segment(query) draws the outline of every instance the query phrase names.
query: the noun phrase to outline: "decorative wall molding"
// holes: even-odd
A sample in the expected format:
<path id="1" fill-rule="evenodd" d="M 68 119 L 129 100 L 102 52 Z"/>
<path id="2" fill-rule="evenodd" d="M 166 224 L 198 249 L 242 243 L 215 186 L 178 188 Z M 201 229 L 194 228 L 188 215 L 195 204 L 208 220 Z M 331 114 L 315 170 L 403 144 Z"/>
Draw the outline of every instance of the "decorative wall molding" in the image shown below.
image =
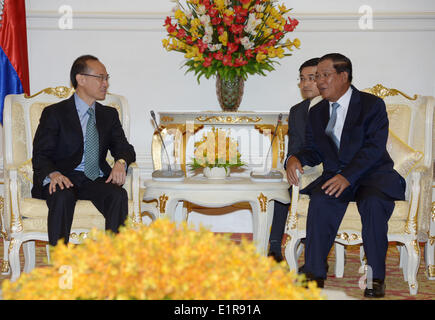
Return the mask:
<path id="1" fill-rule="evenodd" d="M 295 13 L 295 16 L 301 23 L 297 30 L 299 32 L 375 32 L 384 32 L 389 31 L 393 32 L 408 31 L 418 32 L 427 31 L 435 31 L 435 12 L 411 12 L 407 13 L 401 12 L 374 12 L 373 30 L 360 30 L 359 25 L 359 21 L 362 15 L 355 13 Z M 164 32 L 163 24 L 165 17 L 170 13 L 164 12 L 73 12 L 73 30 L 88 31 L 133 31 Z M 62 18 L 62 14 L 55 11 L 27 11 L 27 22 L 29 30 L 60 30 L 58 21 Z"/>

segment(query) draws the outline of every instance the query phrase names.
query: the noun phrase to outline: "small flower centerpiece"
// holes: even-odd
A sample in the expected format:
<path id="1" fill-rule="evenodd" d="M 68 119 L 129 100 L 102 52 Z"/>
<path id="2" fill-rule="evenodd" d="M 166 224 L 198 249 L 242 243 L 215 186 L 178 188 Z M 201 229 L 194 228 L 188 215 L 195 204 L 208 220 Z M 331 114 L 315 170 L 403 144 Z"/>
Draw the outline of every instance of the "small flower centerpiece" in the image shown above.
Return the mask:
<path id="1" fill-rule="evenodd" d="M 247 80 L 248 75 L 259 74 L 265 76 L 265 71 L 273 71 L 276 60 L 292 54 L 285 53 L 285 49 L 291 52 L 294 47 L 299 48 L 300 44 L 299 39 L 285 39 L 286 34 L 293 31 L 298 24 L 298 20 L 292 18 L 290 14 L 291 9 L 287 9 L 284 4 L 277 4 L 277 0 L 171 0 L 176 3 L 173 23 L 172 17 L 167 17 L 164 24 L 168 33 L 167 38 L 163 39 L 163 46 L 169 51 L 176 51 L 184 53 L 186 60 L 184 64 L 187 68 L 187 72 L 195 72 L 198 82 L 203 75 L 208 79 L 213 75 L 217 75 L 217 91 L 219 101 L 224 110 L 235 111 L 240 103 L 237 96 L 233 99 L 227 95 L 233 96 L 231 90 L 238 94 L 243 92 L 243 81 Z M 225 87 L 230 87 L 230 93 L 223 91 Z"/>
<path id="2" fill-rule="evenodd" d="M 241 160 L 241 155 L 238 151 L 238 144 L 236 140 L 227 135 L 227 131 L 222 129 L 217 129 L 213 127 L 211 131 L 207 132 L 200 141 L 195 142 L 194 147 L 194 154 L 193 163 L 189 164 L 189 167 L 194 170 L 203 168 L 204 175 L 210 179 L 222 179 L 230 175 L 230 168 L 241 167 L 245 165 Z"/>

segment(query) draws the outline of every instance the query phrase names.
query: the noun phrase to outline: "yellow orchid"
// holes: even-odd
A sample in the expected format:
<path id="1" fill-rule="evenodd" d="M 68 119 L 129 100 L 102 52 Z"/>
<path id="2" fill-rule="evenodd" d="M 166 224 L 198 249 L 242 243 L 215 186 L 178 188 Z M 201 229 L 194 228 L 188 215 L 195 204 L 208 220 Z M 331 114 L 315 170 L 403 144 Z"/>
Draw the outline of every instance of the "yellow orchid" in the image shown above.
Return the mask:
<path id="1" fill-rule="evenodd" d="M 190 22 L 191 26 L 191 28 L 195 28 L 195 29 L 199 27 L 200 25 L 201 27 L 201 22 L 199 18 L 194 18 L 196 19 L 192 19 Z"/>
<path id="2" fill-rule="evenodd" d="M 178 20 L 180 24 L 180 25 L 185 26 L 187 25 L 189 21 L 188 20 L 186 16 L 182 16 L 184 17 L 180 17 Z"/>
<path id="3" fill-rule="evenodd" d="M 230 8 L 228 8 L 224 10 L 224 14 L 228 16 L 231 16 L 235 14 L 234 10 Z"/>
<path id="4" fill-rule="evenodd" d="M 275 49 L 275 53 L 277 57 L 281 59 L 285 57 L 284 53 L 284 49 L 282 47 L 278 47 Z"/>
<path id="5" fill-rule="evenodd" d="M 223 46 L 227 46 L 228 42 L 228 34 L 225 30 L 225 32 L 223 32 L 223 34 L 218 37 L 218 39 Z"/>
<path id="6" fill-rule="evenodd" d="M 167 51 L 171 51 L 171 50 L 169 47 L 168 49 L 170 41 L 167 39 L 163 39 L 162 42 L 163 46 Z"/>
<path id="7" fill-rule="evenodd" d="M 297 38 L 295 38 L 294 41 L 292 41 L 289 39 L 288 38 L 283 46 L 284 47 L 286 47 L 289 51 L 293 51 L 292 47 L 296 47 L 298 50 L 300 47 L 301 43 L 299 39 Z"/>
<path id="8" fill-rule="evenodd" d="M 188 59 L 197 57 L 200 53 L 198 47 L 194 46 L 190 46 L 186 48 L 186 51 L 185 58 Z"/>
<path id="9" fill-rule="evenodd" d="M 175 11 L 174 16 L 178 21 L 180 24 L 184 26 L 185 25 L 188 23 L 188 20 L 184 12 L 180 9 L 179 9 Z"/>
<path id="10" fill-rule="evenodd" d="M 280 13 L 285 13 L 287 10 L 287 8 L 284 3 L 280 5 L 278 5 L 278 6 Z"/>
<path id="11" fill-rule="evenodd" d="M 256 61 L 260 63 L 264 62 L 264 61 L 267 57 L 268 56 L 262 53 L 257 53 L 256 57 Z"/>
<path id="12" fill-rule="evenodd" d="M 278 55 L 276 55 L 276 51 L 274 47 L 270 47 L 268 48 L 268 52 L 267 56 L 270 58 L 274 58 Z"/>
<path id="13" fill-rule="evenodd" d="M 218 11 L 219 10 L 221 13 L 224 9 L 225 10 L 226 7 L 225 0 L 215 0 L 215 5 Z"/>
<path id="14" fill-rule="evenodd" d="M 290 51 L 293 51 L 292 46 L 293 46 L 293 42 L 289 39 L 287 39 L 285 43 L 282 45 L 285 47 Z"/>
<path id="15" fill-rule="evenodd" d="M 197 29 L 199 28 L 191 28 L 189 32 L 190 32 L 192 37 L 192 41 L 195 41 L 197 39 L 202 37 L 202 36 L 199 30 Z"/>
<path id="16" fill-rule="evenodd" d="M 301 44 L 300 40 L 297 38 L 293 41 L 293 45 L 297 48 L 299 49 Z"/>
<path id="17" fill-rule="evenodd" d="M 267 26 L 272 29 L 278 29 L 279 27 L 279 25 L 273 17 L 269 17 L 268 19 L 267 17 L 266 24 Z"/>

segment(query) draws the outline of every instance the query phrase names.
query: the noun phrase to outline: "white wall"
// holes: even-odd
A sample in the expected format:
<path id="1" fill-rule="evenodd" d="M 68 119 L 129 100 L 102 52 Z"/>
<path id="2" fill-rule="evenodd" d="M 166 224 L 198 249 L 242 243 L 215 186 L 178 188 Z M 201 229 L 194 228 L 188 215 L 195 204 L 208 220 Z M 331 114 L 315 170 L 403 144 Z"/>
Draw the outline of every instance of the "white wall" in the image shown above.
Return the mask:
<path id="1" fill-rule="evenodd" d="M 69 85 L 69 70 L 74 58 L 86 53 L 94 54 L 105 64 L 111 76 L 110 91 L 126 96 L 130 104 L 132 117 L 130 139 L 137 152 L 138 164 L 148 174 L 152 168 L 151 159 L 151 137 L 153 130 L 149 117 L 149 110 L 219 110 L 215 92 L 215 81 L 203 79 L 199 86 L 192 75 L 184 75 L 184 70 L 180 68 L 184 55 L 174 52 L 167 52 L 162 48 L 161 41 L 165 36 L 163 23 L 174 3 L 169 0 L 26 0 L 31 94 L 49 86 Z M 281 60 L 281 65 L 266 78 L 259 76 L 250 77 L 245 85 L 245 92 L 241 109 L 252 111 L 259 110 L 288 111 L 289 107 L 300 100 L 297 84 L 297 71 L 301 63 L 310 58 L 332 52 L 341 52 L 352 60 L 354 67 L 354 85 L 361 89 L 381 83 L 388 87 L 399 89 L 409 94 L 435 95 L 435 0 L 328 0 L 285 0 L 287 7 L 293 8 L 294 16 L 300 20 L 299 26 L 291 36 L 300 38 L 302 45 L 292 56 Z M 373 30 L 361 30 L 358 25 L 362 14 L 358 12 L 361 7 L 369 5 L 373 10 L 374 21 Z M 58 10 L 63 5 L 69 5 L 73 10 L 73 30 L 60 30 L 58 23 L 62 16 Z"/>

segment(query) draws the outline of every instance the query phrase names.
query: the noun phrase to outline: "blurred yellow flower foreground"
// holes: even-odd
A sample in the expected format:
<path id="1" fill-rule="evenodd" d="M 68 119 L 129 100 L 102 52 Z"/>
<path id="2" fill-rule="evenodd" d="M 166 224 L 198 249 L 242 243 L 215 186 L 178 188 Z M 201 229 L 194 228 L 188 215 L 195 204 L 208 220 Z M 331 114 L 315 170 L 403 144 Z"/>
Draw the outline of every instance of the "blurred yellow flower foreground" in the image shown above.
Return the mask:
<path id="1" fill-rule="evenodd" d="M 234 244 L 227 236 L 214 234 L 204 229 L 196 231 L 184 224 L 177 225 L 166 219 L 160 219 L 147 226 L 126 227 L 116 236 L 97 231 L 93 231 L 89 238 L 81 245 L 57 245 L 52 252 L 52 266 L 37 268 L 28 274 L 23 274 L 15 283 L 5 280 L 2 287 L 4 299 L 213 299 L 321 299 L 320 290 L 313 286 L 308 289 L 301 287 L 299 277 L 288 270 L 284 263 L 278 264 L 269 258 L 258 256 L 251 241 L 242 241 L 241 245 Z"/>

